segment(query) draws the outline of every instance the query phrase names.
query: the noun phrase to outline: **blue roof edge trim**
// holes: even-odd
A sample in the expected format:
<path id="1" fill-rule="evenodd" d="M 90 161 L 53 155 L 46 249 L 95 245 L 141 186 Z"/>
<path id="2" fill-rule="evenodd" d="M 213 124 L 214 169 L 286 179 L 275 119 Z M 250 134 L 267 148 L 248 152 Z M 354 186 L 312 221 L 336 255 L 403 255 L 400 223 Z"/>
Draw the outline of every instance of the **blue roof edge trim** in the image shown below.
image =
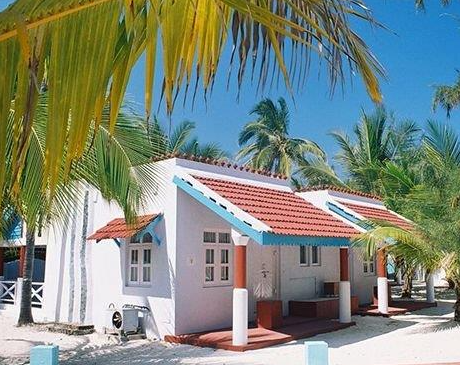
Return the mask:
<path id="1" fill-rule="evenodd" d="M 262 245 L 275 245 L 298 246 L 331 246 L 335 247 L 342 246 L 350 246 L 350 241 L 348 238 L 334 237 L 321 237 L 307 236 L 287 235 L 277 234 L 270 232 L 262 231 L 258 231 L 246 223 L 237 218 L 230 212 L 210 199 L 203 195 L 203 193 L 196 189 L 189 183 L 175 175 L 172 182 L 179 188 L 188 194 L 193 198 L 211 210 L 238 230 L 245 234 L 258 243 Z"/>
<path id="2" fill-rule="evenodd" d="M 328 209 L 344 218 L 353 223 L 364 229 L 368 230 L 373 227 L 371 226 L 364 221 L 349 213 L 335 204 L 330 202 L 326 202 Z"/>

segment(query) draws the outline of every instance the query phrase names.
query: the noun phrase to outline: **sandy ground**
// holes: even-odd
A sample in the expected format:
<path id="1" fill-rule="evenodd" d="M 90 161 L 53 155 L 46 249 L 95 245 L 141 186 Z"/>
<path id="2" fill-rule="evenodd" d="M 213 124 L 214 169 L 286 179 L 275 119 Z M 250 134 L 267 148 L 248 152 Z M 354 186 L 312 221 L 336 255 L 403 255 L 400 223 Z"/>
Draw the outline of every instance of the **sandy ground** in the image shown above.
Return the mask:
<path id="1" fill-rule="evenodd" d="M 98 334 L 75 337 L 47 332 L 41 332 L 36 328 L 18 328 L 14 326 L 14 319 L 0 314 L 0 364 L 16 365 L 28 363 L 28 354 L 32 346 L 51 343 L 59 345 L 61 350 L 61 365 L 123 365 L 128 364 L 139 365 L 162 364 L 239 364 L 266 365 L 303 364 L 303 340 L 269 348 L 241 353 L 199 348 L 185 345 L 174 345 L 145 340 L 133 341 L 122 344 L 112 338 Z M 460 362 L 460 326 L 452 321 L 452 301 L 444 295 L 437 308 L 432 308 L 389 319 L 373 317 L 353 317 L 358 325 L 344 330 L 315 337 L 307 340 L 325 340 L 330 346 L 330 364 L 369 365 L 388 365 Z"/>

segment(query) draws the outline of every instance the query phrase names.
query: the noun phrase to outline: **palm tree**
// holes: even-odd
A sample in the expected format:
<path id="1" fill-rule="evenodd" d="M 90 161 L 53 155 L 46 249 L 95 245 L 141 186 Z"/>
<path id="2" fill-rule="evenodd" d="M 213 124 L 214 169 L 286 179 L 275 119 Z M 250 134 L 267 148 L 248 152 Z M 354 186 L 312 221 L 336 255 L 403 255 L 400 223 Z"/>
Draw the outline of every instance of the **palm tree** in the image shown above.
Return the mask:
<path id="1" fill-rule="evenodd" d="M 12 179 L 13 174 L 9 174 L 2 192 L 4 198 L 1 202 L 0 212 L 13 210 L 21 216 L 26 225 L 26 256 L 21 308 L 18 324 L 21 325 L 33 322 L 31 310 L 31 290 L 35 233 L 52 224 L 62 224 L 81 199 L 82 182 L 99 190 L 106 199 L 115 201 L 122 207 L 128 220 L 133 220 L 143 195 L 150 192 L 158 172 L 152 165 L 146 164 L 152 155 L 152 148 L 142 121 L 134 116 L 128 116 L 122 112 L 119 116 L 113 132 L 109 132 L 109 109 L 104 109 L 101 125 L 94 132 L 94 138 L 87 138 L 84 157 L 76 163 L 68 174 L 63 173 L 66 168 L 65 158 L 62 159 L 58 180 L 53 194 L 55 197 L 50 205 L 42 185 L 49 186 L 44 173 L 45 153 L 44 145 L 48 123 L 47 106 L 48 101 L 45 95 L 39 98 L 37 111 L 32 126 L 32 140 L 29 145 L 24 163 L 24 171 L 19 181 Z M 8 135 L 12 139 L 13 134 L 9 128 L 13 128 L 16 111 L 11 111 L 8 121 Z M 6 151 L 11 151 L 12 141 L 10 140 Z M 46 194 L 51 194 L 49 187 Z M 13 160 L 12 154 L 8 161 Z"/>
<path id="2" fill-rule="evenodd" d="M 232 47 L 231 65 L 238 60 L 238 72 L 234 73 L 239 88 L 243 81 L 248 62 L 253 68 L 253 75 L 257 75 L 260 89 L 280 74 L 291 91 L 291 80 L 304 80 L 312 54 L 316 54 L 326 67 L 332 86 L 342 82 L 349 68 L 361 76 L 371 98 L 377 102 L 381 100 L 378 77 L 384 76 L 384 70 L 352 26 L 355 19 L 378 25 L 362 1 L 326 0 L 311 1 L 297 0 L 290 1 L 202 0 L 128 0 L 51 0 L 43 2 L 17 0 L 0 13 L 0 77 L 2 88 L 0 103 L 0 120 L 6 121 L 12 101 L 16 103 L 16 113 L 14 135 L 15 164 L 10 165 L 14 176 L 19 178 L 28 148 L 39 92 L 37 85 L 46 84 L 49 91 L 48 113 L 52 122 L 47 127 L 45 175 L 49 177 L 52 192 L 56 186 L 61 157 L 66 150 L 67 166 L 83 156 L 88 135 L 101 123 L 101 116 L 106 103 L 110 104 L 110 129 L 114 127 L 122 103 L 130 73 L 140 56 L 145 54 L 145 98 L 146 116 L 150 115 L 153 94 L 154 76 L 163 77 L 161 97 L 170 113 L 180 90 L 196 90 L 200 85 L 205 95 L 212 87 L 224 49 Z M 6 180 L 5 122 L 0 128 L 0 189 Z M 293 45 L 292 67 L 286 67 L 284 47 L 287 41 Z M 162 71 L 155 68 L 158 56 L 162 59 Z M 194 82 L 197 87 L 189 87 Z"/>
<path id="3" fill-rule="evenodd" d="M 331 134 L 339 146 L 340 150 L 336 159 L 347 175 L 349 185 L 362 191 L 383 195 L 383 188 L 381 178 L 381 172 L 387 163 L 399 163 L 404 160 L 406 156 L 412 155 L 415 148 L 419 129 L 415 123 L 410 121 L 396 122 L 392 116 L 388 114 L 384 108 L 380 107 L 371 114 L 366 114 L 363 110 L 360 122 L 353 127 L 353 138 L 342 132 L 335 132 Z"/>
<path id="4" fill-rule="evenodd" d="M 188 121 L 183 121 L 176 126 L 169 135 L 161 126 L 159 122 L 156 118 L 153 118 L 153 122 L 149 126 L 149 133 L 150 139 L 155 150 L 155 154 L 160 156 L 179 153 L 184 154 L 204 157 L 212 159 L 228 158 L 228 153 L 221 149 L 218 143 L 200 143 L 197 137 L 193 136 L 193 133 L 195 129 L 195 123 Z"/>
<path id="5" fill-rule="evenodd" d="M 293 138 L 289 136 L 290 121 L 288 108 L 286 102 L 283 98 L 278 98 L 278 107 L 271 99 L 265 99 L 260 102 L 251 110 L 250 114 L 258 116 L 255 121 L 247 123 L 240 133 L 238 142 L 241 148 L 237 155 L 237 159 L 241 159 L 254 168 L 268 170 L 274 173 L 278 173 L 290 176 L 296 166 L 305 160 L 307 153 L 322 158 L 326 155 L 317 144 L 308 140 L 300 138 Z"/>
<path id="6" fill-rule="evenodd" d="M 380 222 L 371 230 L 357 239 L 357 243 L 365 246 L 368 253 L 373 252 L 378 244 L 386 241 L 389 251 L 396 259 L 404 261 L 408 267 L 423 266 L 429 273 L 441 268 L 445 270 L 447 278 L 453 285 L 457 298 L 455 306 L 455 320 L 460 322 L 460 237 L 459 233 L 460 229 L 460 140 L 450 125 L 429 121 L 420 146 L 420 161 L 413 165 L 411 170 L 402 168 L 391 174 L 391 178 L 403 183 L 407 189 L 406 193 L 393 197 L 403 214 L 417 223 L 415 230 L 411 232 Z"/>
<path id="7" fill-rule="evenodd" d="M 452 111 L 460 105 L 460 75 L 457 75 L 457 81 L 452 85 L 436 85 L 435 90 L 432 106 L 435 111 L 439 106 L 446 111 L 447 117 L 450 118 Z"/>

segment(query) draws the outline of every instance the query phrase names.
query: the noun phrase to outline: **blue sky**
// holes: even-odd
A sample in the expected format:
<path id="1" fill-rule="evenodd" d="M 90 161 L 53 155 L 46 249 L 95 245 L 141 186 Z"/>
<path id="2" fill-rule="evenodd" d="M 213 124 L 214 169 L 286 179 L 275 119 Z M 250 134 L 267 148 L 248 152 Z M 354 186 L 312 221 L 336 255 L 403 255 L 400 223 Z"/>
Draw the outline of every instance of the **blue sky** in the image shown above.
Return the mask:
<path id="1" fill-rule="evenodd" d="M 376 19 L 391 29 L 396 34 L 361 24 L 356 29 L 365 40 L 387 70 L 388 80 L 382 82 L 385 106 L 399 118 L 410 118 L 422 124 L 429 118 L 446 120 L 444 113 L 440 112 L 434 114 L 430 108 L 434 84 L 451 83 L 456 79 L 456 69 L 460 67 L 460 22 L 450 15 L 460 16 L 460 3 L 456 2 L 447 8 L 442 8 L 439 0 L 426 0 L 427 6 L 426 12 L 417 12 L 414 7 L 414 0 L 367 0 L 366 3 L 372 10 Z M 283 85 L 273 89 L 262 95 L 256 95 L 256 89 L 248 83 L 244 83 L 239 102 L 236 101 L 236 89 L 234 81 L 230 91 L 226 90 L 226 73 L 228 65 L 228 51 L 221 62 L 221 66 L 213 92 L 206 105 L 202 98 L 198 97 L 193 110 L 190 104 L 183 107 L 181 102 L 177 104 L 171 119 L 173 125 L 187 118 L 197 123 L 197 133 L 201 141 L 217 141 L 223 148 L 232 153 L 238 149 L 237 140 L 238 133 L 246 122 L 252 119 L 248 114 L 249 110 L 263 97 L 267 96 L 275 99 L 283 95 L 288 101 L 291 113 L 291 135 L 310 139 L 319 143 L 331 157 L 336 151 L 336 147 L 328 132 L 338 129 L 348 131 L 358 119 L 362 108 L 370 112 L 374 107 L 366 93 L 360 80 L 356 77 L 352 85 L 348 82 L 344 93 L 338 90 L 332 99 L 329 97 L 326 74 L 317 79 L 316 74 L 308 80 L 302 92 L 295 94 L 296 107 L 291 101 Z M 139 111 L 143 111 L 144 74 L 142 58 L 132 73 L 128 89 L 128 98 L 138 103 Z M 454 112 L 449 122 L 460 132 L 460 112 Z M 168 120 L 161 105 L 159 115 L 163 123 L 167 124 Z M 0 9 L 12 1 L 1 0 Z M 160 95 L 158 86 L 156 96 Z M 156 112 L 158 100 L 155 105 Z"/>
<path id="2" fill-rule="evenodd" d="M 365 2 L 373 11 L 375 18 L 391 29 L 396 35 L 391 32 L 362 25 L 356 28 L 368 43 L 387 71 L 389 80 L 381 82 L 386 108 L 393 111 L 397 117 L 413 119 L 422 124 L 429 118 L 445 120 L 445 115 L 441 112 L 434 114 L 431 109 L 433 85 L 441 83 L 452 83 L 456 77 L 456 68 L 460 68 L 460 23 L 446 13 L 460 16 L 460 6 L 458 2 L 447 8 L 442 8 L 437 0 L 427 0 L 427 12 L 416 12 L 413 0 L 369 0 Z M 311 139 L 319 143 L 331 157 L 336 151 L 336 147 L 328 132 L 339 129 L 349 131 L 359 117 L 362 108 L 371 111 L 374 107 L 358 78 L 347 85 L 344 94 L 338 89 L 332 99 L 329 97 L 326 74 L 323 74 L 319 81 L 315 75 L 308 80 L 302 92 L 295 95 L 296 107 L 291 101 L 283 84 L 264 95 L 275 99 L 281 96 L 288 98 L 291 114 L 291 135 Z M 189 104 L 183 107 L 181 102 L 177 104 L 171 119 L 173 125 L 184 119 L 195 121 L 197 125 L 197 133 L 201 141 L 218 141 L 225 150 L 233 153 L 238 149 L 237 136 L 243 125 L 251 119 L 248 113 L 254 104 L 261 99 L 262 95 L 255 95 L 256 89 L 247 82 L 241 91 L 240 101 L 236 102 L 236 88 L 226 91 L 226 74 L 228 63 L 228 51 L 222 62 L 213 93 L 205 106 L 204 100 L 198 97 L 194 109 Z M 142 60 L 133 72 L 128 89 L 129 97 L 143 105 L 143 67 Z M 453 113 L 450 122 L 460 131 L 459 117 L 460 113 Z M 164 107 L 160 107 L 159 117 L 165 123 L 169 122 L 164 113 Z"/>

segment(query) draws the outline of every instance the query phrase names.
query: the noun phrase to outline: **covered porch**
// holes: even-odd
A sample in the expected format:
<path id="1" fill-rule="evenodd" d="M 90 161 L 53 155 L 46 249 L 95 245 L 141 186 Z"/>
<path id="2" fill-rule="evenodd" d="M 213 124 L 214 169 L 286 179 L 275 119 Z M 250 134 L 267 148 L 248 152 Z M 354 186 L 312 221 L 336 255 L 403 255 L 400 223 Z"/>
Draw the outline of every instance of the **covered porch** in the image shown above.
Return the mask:
<path id="1" fill-rule="evenodd" d="M 352 310 L 349 266 L 349 238 L 358 233 L 355 228 L 339 220 L 314 206 L 298 195 L 290 191 L 274 189 L 229 181 L 188 176 L 175 177 L 174 182 L 179 188 L 201 203 L 226 221 L 231 226 L 231 241 L 233 245 L 233 270 L 231 270 L 233 287 L 232 304 L 232 327 L 227 329 L 165 336 L 165 341 L 238 351 L 242 351 L 270 346 L 341 329 L 354 325 L 351 319 Z M 327 267 L 331 267 L 329 279 L 337 284 L 337 296 L 333 298 L 316 298 L 306 297 L 315 306 L 324 307 L 333 302 L 336 314 L 314 315 L 307 311 L 298 315 L 283 317 L 282 299 L 279 290 L 271 299 L 258 301 L 255 321 L 251 323 L 249 318 L 252 285 L 248 289 L 248 281 L 255 257 L 247 254 L 248 242 L 257 246 L 274 247 L 309 247 L 333 249 L 333 259 L 328 261 Z"/>
<path id="2" fill-rule="evenodd" d="M 233 343 L 233 331 L 229 329 L 173 336 L 174 335 L 166 336 L 164 340 L 171 343 L 186 344 L 202 347 L 207 347 L 239 352 L 258 349 L 286 343 L 296 340 L 310 337 L 347 328 L 354 325 L 354 322 L 342 323 L 336 320 L 311 318 L 295 317 L 284 317 L 280 327 L 275 329 L 270 329 L 259 327 L 254 324 L 249 324 L 247 343 L 238 345 Z"/>

